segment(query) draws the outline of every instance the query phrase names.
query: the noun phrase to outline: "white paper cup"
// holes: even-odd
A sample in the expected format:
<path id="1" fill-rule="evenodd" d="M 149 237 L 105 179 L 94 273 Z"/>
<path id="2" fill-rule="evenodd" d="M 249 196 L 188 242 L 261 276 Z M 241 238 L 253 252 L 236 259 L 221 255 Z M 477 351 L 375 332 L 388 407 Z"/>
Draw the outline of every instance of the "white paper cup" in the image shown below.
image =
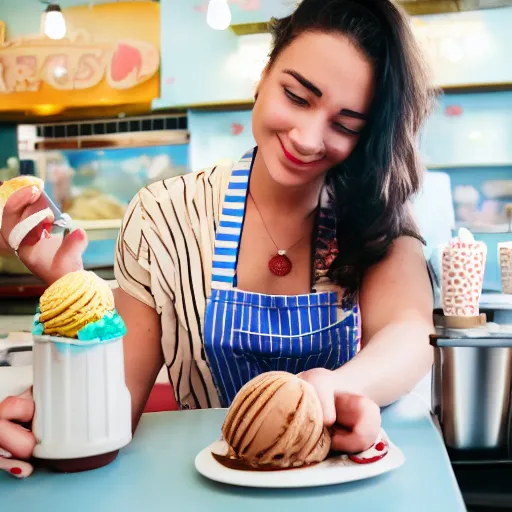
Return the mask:
<path id="1" fill-rule="evenodd" d="M 33 393 L 36 408 L 32 429 L 37 441 L 33 456 L 40 459 L 80 459 L 114 452 L 127 445 L 132 439 L 131 420 L 131 398 L 125 382 L 123 347 L 123 337 L 107 342 L 82 342 L 74 339 L 46 336 L 34 336 L 33 372 Z"/>
<path id="2" fill-rule="evenodd" d="M 501 284 L 502 288 L 502 293 L 507 294 L 512 294 L 512 242 L 502 242 L 498 244 L 498 259 L 500 267 Z"/>

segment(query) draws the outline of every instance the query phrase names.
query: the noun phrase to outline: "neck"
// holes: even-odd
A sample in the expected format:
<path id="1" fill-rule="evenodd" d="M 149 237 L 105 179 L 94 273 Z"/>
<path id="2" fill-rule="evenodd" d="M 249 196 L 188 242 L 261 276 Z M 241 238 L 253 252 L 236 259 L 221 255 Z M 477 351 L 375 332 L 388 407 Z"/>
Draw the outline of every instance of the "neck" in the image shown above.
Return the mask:
<path id="1" fill-rule="evenodd" d="M 323 177 L 314 182 L 311 182 L 301 186 L 284 186 L 276 182 L 270 175 L 261 155 L 261 152 L 258 151 L 254 162 L 250 180 L 250 188 L 251 194 L 256 200 L 259 206 L 267 211 L 271 211 L 275 214 L 306 216 L 314 210 L 318 205 L 319 197 L 324 181 Z"/>

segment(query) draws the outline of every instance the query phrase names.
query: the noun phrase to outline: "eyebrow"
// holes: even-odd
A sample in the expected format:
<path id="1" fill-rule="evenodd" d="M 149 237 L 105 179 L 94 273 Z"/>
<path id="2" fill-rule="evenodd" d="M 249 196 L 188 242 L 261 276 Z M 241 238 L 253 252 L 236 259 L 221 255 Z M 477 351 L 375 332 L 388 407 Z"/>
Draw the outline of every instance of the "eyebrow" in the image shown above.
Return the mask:
<path id="1" fill-rule="evenodd" d="M 364 114 L 348 109 L 343 109 L 340 111 L 340 115 L 354 118 L 363 120 L 367 120 L 367 116 Z"/>
<path id="2" fill-rule="evenodd" d="M 323 95 L 322 91 L 310 81 L 298 72 L 291 70 L 284 70 L 284 73 L 288 74 L 294 78 L 303 86 L 310 91 L 320 99 Z M 340 111 L 340 115 L 357 119 L 363 120 L 367 120 L 367 116 L 359 112 L 348 109 L 343 109 Z"/>
<path id="3" fill-rule="evenodd" d="M 307 89 L 311 91 L 314 95 L 320 98 L 324 95 L 321 90 L 311 82 L 303 76 L 297 72 L 292 70 L 284 70 L 284 73 L 288 74 L 294 78 L 303 86 Z"/>

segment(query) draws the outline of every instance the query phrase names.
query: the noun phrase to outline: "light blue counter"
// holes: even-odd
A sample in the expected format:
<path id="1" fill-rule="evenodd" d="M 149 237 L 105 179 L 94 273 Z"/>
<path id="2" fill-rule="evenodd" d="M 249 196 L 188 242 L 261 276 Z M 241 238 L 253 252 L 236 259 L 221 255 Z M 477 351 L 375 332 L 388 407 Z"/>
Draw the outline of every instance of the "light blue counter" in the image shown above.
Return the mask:
<path id="1" fill-rule="evenodd" d="M 194 468 L 194 458 L 200 450 L 218 438 L 225 413 L 221 410 L 210 410 L 149 414 L 143 417 L 134 440 L 110 466 L 87 473 L 64 475 L 40 471 L 24 481 L 17 480 L 6 474 L 0 474 L 0 509 L 9 512 L 86 512 L 179 511 L 188 512 L 235 511 L 260 512 L 264 511 L 297 512 L 360 511 L 419 512 L 457 512 L 466 510 L 440 435 L 433 423 L 426 405 L 419 399 L 409 396 L 383 412 L 383 425 L 391 438 L 404 452 L 407 462 L 398 470 L 370 480 L 330 487 L 299 490 L 268 490 L 231 487 L 210 482 L 199 475 Z"/>

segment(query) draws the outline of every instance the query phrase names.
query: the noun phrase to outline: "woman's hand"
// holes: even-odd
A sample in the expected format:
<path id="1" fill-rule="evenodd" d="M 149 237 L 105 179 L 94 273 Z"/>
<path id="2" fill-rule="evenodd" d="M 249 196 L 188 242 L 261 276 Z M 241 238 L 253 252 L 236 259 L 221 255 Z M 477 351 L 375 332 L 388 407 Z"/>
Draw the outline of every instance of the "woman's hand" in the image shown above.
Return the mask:
<path id="1" fill-rule="evenodd" d="M 20 259 L 32 273 L 49 285 L 67 273 L 82 269 L 82 254 L 87 245 L 87 237 L 84 231 L 80 229 L 75 230 L 64 239 L 59 235 L 49 235 L 54 218 L 50 216 L 30 232 L 21 243 L 18 252 Z M 15 192 L 8 200 L 4 209 L 0 233 L 5 245 L 14 227 L 22 221 L 35 213 L 44 209 L 48 206 L 45 198 L 37 187 L 26 187 Z"/>
<path id="2" fill-rule="evenodd" d="M 17 397 L 8 397 L 0 403 L 0 469 L 5 471 L 18 478 L 24 478 L 30 475 L 33 471 L 32 465 L 25 461 L 31 458 L 36 441 L 32 432 L 23 427 L 18 423 L 29 423 L 32 421 L 35 407 L 32 397 L 31 390 L 30 390 Z"/>
<path id="3" fill-rule="evenodd" d="M 380 406 L 368 398 L 348 391 L 340 391 L 339 374 L 322 368 L 318 368 L 299 374 L 300 378 L 310 383 L 316 390 L 321 402 L 324 415 L 324 424 L 329 427 L 332 435 L 332 450 L 347 453 L 359 453 L 371 447 L 377 439 L 381 426 Z"/>

